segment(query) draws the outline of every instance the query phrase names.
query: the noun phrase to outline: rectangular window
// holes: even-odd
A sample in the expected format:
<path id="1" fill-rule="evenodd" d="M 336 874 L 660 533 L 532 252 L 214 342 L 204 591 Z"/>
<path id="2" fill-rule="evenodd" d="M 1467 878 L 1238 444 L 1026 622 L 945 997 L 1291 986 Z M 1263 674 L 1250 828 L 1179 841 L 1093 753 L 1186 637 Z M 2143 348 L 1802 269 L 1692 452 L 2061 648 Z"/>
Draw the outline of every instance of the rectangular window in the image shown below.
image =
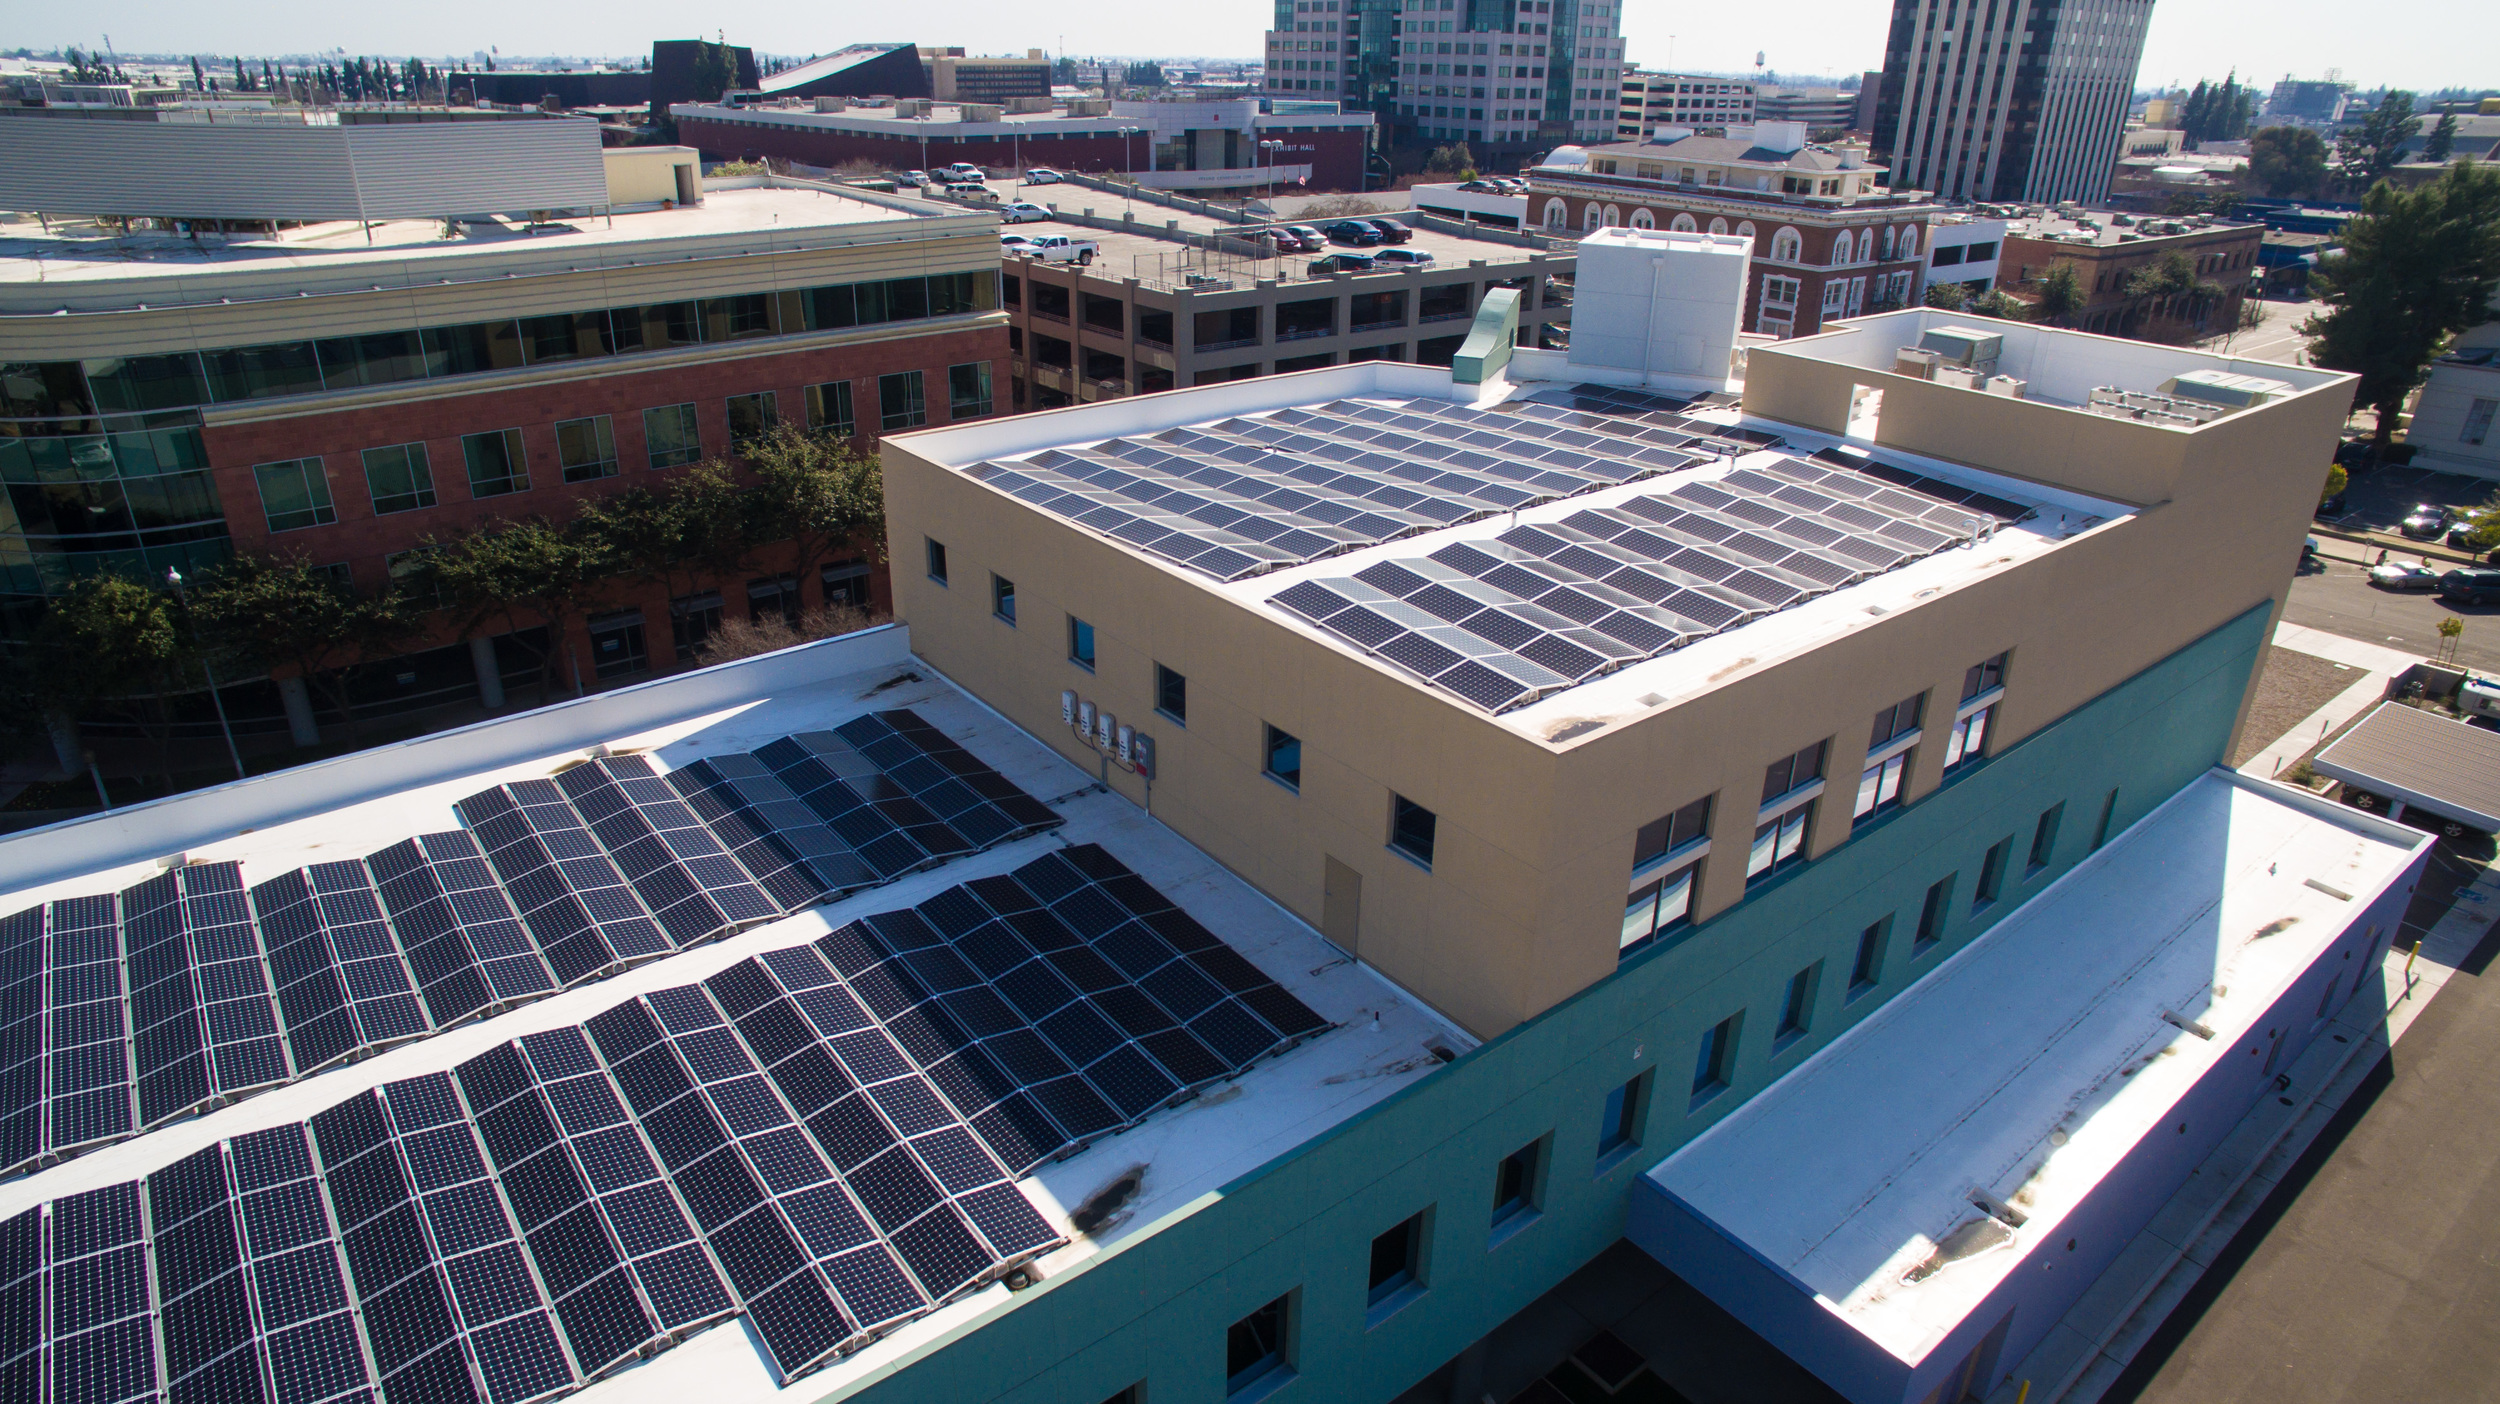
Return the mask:
<path id="1" fill-rule="evenodd" d="M 775 620 L 795 628 L 803 612 L 803 600 L 798 579 L 795 575 L 781 575 L 774 577 L 751 580 L 747 588 L 750 623 L 762 624 Z"/>
<path id="2" fill-rule="evenodd" d="M 1643 946 L 1652 939 L 1681 931 L 1689 920 L 1692 889 L 1701 863 L 1697 860 L 1649 881 L 1636 884 L 1627 896 L 1618 954 Z"/>
<path id="3" fill-rule="evenodd" d="M 1783 1047 L 1806 1034 L 1810 1029 L 1814 1000 L 1822 967 L 1820 961 L 1792 975 L 1784 990 L 1779 1020 L 1774 1036 L 1774 1049 Z"/>
<path id="4" fill-rule="evenodd" d="M 2462 442 L 2473 445 L 2480 445 L 2486 442 L 2496 411 L 2500 411 L 2500 399 L 2474 398 L 2465 419 L 2460 437 Z"/>
<path id="5" fill-rule="evenodd" d="M 271 533 L 334 523 L 337 517 L 320 456 L 257 465 L 253 470 Z"/>
<path id="6" fill-rule="evenodd" d="M 1692 1086 L 1692 1104 L 1696 1107 L 1730 1086 L 1737 1037 L 1742 1013 L 1724 1019 L 1703 1034 L 1699 1042 Z"/>
<path id="7" fill-rule="evenodd" d="M 562 480 L 568 484 L 612 477 L 619 471 L 610 415 L 597 415 L 558 422 L 555 426 Z"/>
<path id="8" fill-rule="evenodd" d="M 596 677 L 603 679 L 647 671 L 649 664 L 642 614 L 638 609 L 593 616 L 587 621 Z"/>
<path id="9" fill-rule="evenodd" d="M 1983 864 L 1975 886 L 1971 908 L 1974 913 L 1984 910 L 1995 903 L 2001 894 L 2006 869 L 2010 860 L 2012 837 L 2008 836 L 1989 848 L 1983 859 Z"/>
<path id="10" fill-rule="evenodd" d="M 1367 1289 L 1367 1306 L 1378 1308 L 1421 1284 L 1425 1215 L 1419 1212 L 1373 1239 L 1370 1250 Z"/>
<path id="11" fill-rule="evenodd" d="M 376 515 L 434 507 L 436 499 L 425 446 L 422 442 L 364 450 L 362 459 Z"/>
<path id="12" fill-rule="evenodd" d="M 2092 844 L 2092 851 L 2096 851 L 2106 843 L 2113 822 L 2119 791 L 2114 788 L 2107 796 L 2096 827 Z"/>
<path id="13" fill-rule="evenodd" d="M 1643 827 L 1637 832 L 1633 867 L 1636 871 L 1665 859 L 1705 835 L 1708 827 L 1712 798 L 1706 795 Z"/>
<path id="14" fill-rule="evenodd" d="M 770 432 L 778 421 L 776 392 L 764 391 L 726 397 L 726 411 L 730 440 L 733 447 L 761 437 Z"/>
<path id="15" fill-rule="evenodd" d="M 956 421 L 989 415 L 993 410 L 991 367 L 987 361 L 951 366 L 948 373 L 950 396 L 950 417 Z"/>
<path id="16" fill-rule="evenodd" d="M 872 605 L 871 567 L 864 558 L 849 558 L 824 565 L 819 569 L 819 582 L 823 601 L 827 606 L 842 605 L 865 610 Z"/>
<path id="17" fill-rule="evenodd" d="M 1017 620 L 1015 586 L 1012 581 L 993 575 L 992 580 L 993 612 L 996 617 L 1012 625 Z"/>
<path id="18" fill-rule="evenodd" d="M 2037 823 L 2027 863 L 2027 876 L 2039 873 L 2051 864 L 2062 818 L 2063 806 L 2062 802 L 2041 813 Z"/>
<path id="19" fill-rule="evenodd" d="M 2002 686 L 2010 653 L 2005 651 L 1967 669 L 1963 685 L 1961 700 L 1967 702 L 1991 689 Z"/>
<path id="20" fill-rule="evenodd" d="M 1299 738 L 1270 725 L 1265 728 L 1263 772 L 1298 792 L 1302 773 Z"/>
<path id="21" fill-rule="evenodd" d="M 1950 874 L 1931 885 L 1926 894 L 1914 943 L 1914 954 L 1924 953 L 1942 939 L 1948 921 L 1952 893 L 1958 874 Z"/>
<path id="22" fill-rule="evenodd" d="M 1091 673 L 1095 668 L 1095 638 L 1093 625 L 1073 616 L 1068 616 L 1068 660 Z"/>
<path id="23" fill-rule="evenodd" d="M 841 438 L 851 438 L 856 432 L 852 384 L 846 380 L 807 387 L 804 392 L 807 426 L 810 430 Z"/>
<path id="24" fill-rule="evenodd" d="M 521 434 L 518 428 L 465 435 L 461 441 L 468 483 L 474 500 L 529 490 L 529 483 Z"/>
<path id="25" fill-rule="evenodd" d="M 1761 801 L 1766 805 L 1820 778 L 1828 741 L 1820 741 L 1770 764 L 1767 768 Z"/>
<path id="26" fill-rule="evenodd" d="M 670 612 L 674 650 L 678 660 L 692 660 L 704 642 L 721 628 L 724 618 L 724 603 L 719 591 L 710 591 L 671 600 Z"/>
<path id="27" fill-rule="evenodd" d="M 646 444 L 650 468 L 656 470 L 693 463 L 702 456 L 695 404 L 687 403 L 648 409 L 643 415 Z"/>
<path id="28" fill-rule="evenodd" d="M 1428 868 L 1433 861 L 1437 822 L 1436 813 L 1394 793 L 1390 846 Z"/>
<path id="29" fill-rule="evenodd" d="M 1865 820 L 1898 804 L 1902 782 L 1911 751 L 1901 751 L 1863 770 L 1853 809 L 1853 823 Z"/>
<path id="30" fill-rule="evenodd" d="M 915 370 L 880 376 L 879 382 L 881 429 L 891 431 L 920 427 L 927 422 L 922 372 Z"/>
<path id="31" fill-rule="evenodd" d="M 1546 1141 L 1540 1138 L 1505 1157 L 1496 1167 L 1492 1224 L 1497 1230 L 1522 1219 L 1536 1211 L 1541 1193 L 1541 1173 Z"/>
<path id="32" fill-rule="evenodd" d="M 1884 950 L 1887 943 L 1890 918 L 1870 924 L 1861 931 L 1854 956 L 1846 997 L 1853 999 L 1873 989 L 1880 983 Z"/>
<path id="33" fill-rule="evenodd" d="M 1156 711 L 1178 723 L 1187 724 L 1187 681 L 1184 675 L 1158 663 L 1155 668 L 1156 676 Z"/>
<path id="34" fill-rule="evenodd" d="M 1803 860 L 1803 840 L 1816 805 L 1807 802 L 1757 826 L 1748 856 L 1747 881 L 1750 885 Z"/>
<path id="35" fill-rule="evenodd" d="M 1980 708 L 1957 720 L 1946 738 L 1943 772 L 1950 773 L 1966 763 L 1980 758 L 1984 753 L 1986 735 L 1993 711 L 1993 706 Z"/>
<path id="36" fill-rule="evenodd" d="M 1253 1392 L 1265 1393 L 1258 1387 L 1271 1384 L 1291 1370 L 1289 1337 L 1291 1294 L 1286 1294 L 1257 1309 L 1228 1328 L 1226 1340 L 1226 1396 L 1240 1397 Z"/>
<path id="37" fill-rule="evenodd" d="M 1639 1144 L 1641 1123 L 1645 1112 L 1650 1073 L 1644 1072 L 1609 1091 L 1602 1110 L 1598 1149 L 1601 1158 L 1613 1153 Z"/>
<path id="38" fill-rule="evenodd" d="M 942 585 L 949 584 L 947 553 L 945 545 L 932 539 L 925 539 L 926 572 L 929 579 Z"/>
<path id="39" fill-rule="evenodd" d="M 1874 717 L 1869 750 L 1879 749 L 1900 736 L 1918 729 L 1921 721 L 1925 694 L 1921 693 L 1877 712 Z"/>

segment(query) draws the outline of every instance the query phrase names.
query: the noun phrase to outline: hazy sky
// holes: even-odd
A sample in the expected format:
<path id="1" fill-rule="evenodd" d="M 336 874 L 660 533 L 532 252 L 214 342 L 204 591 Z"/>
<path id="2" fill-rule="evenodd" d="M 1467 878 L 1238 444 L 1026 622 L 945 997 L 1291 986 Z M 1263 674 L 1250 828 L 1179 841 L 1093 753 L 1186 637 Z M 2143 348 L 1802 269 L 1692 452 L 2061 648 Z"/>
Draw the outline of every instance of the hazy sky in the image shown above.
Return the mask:
<path id="1" fill-rule="evenodd" d="M 496 46 L 505 54 L 618 55 L 644 53 L 653 37 L 691 37 L 689 7 L 659 0 L 544 0 L 520 5 L 486 0 L 432 0 L 425 4 L 342 5 L 330 0 L 263 0 L 247 5 L 203 5 L 190 0 L 101 0 L 74 6 L 30 6 L 0 33 L 0 45 L 98 45 L 108 33 L 117 51 L 267 54 L 327 49 L 438 59 Z M 2426 90 L 2455 85 L 2500 85 L 2500 8 L 2475 0 L 2404 0 L 2363 24 L 2347 0 L 2159 0 L 2140 77 L 2146 85 L 2220 78 L 2228 68 L 2269 84 L 2287 74 L 2318 78 L 2331 66 L 2360 86 L 2390 83 Z M 1268 0 L 1207 0 L 1037 5 L 1027 0 L 955 0 L 902 26 L 872 10 L 748 0 L 715 0 L 698 9 L 704 29 L 771 53 L 806 54 L 869 38 L 964 44 L 978 52 L 1040 48 L 1083 55 L 1255 57 L 1272 10 Z M 1772 70 L 1843 74 L 1878 65 L 1890 0 L 1783 0 L 1779 3 L 1681 5 L 1659 0 L 1627 0 L 1627 56 L 1641 64 L 1742 72 L 1762 50 Z"/>

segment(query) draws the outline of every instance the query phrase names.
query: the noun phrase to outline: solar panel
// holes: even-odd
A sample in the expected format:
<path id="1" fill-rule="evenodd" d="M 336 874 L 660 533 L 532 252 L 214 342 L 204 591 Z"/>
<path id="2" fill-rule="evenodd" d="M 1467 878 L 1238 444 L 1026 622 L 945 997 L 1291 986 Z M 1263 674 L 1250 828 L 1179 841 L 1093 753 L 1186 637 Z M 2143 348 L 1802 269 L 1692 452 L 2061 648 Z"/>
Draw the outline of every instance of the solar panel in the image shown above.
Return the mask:
<path id="1" fill-rule="evenodd" d="M 168 1392 L 175 1398 L 224 1398 L 258 1395 L 263 1367 L 245 1274 L 240 1216 L 222 1145 L 212 1145 L 150 1175 L 146 1182 L 150 1232 L 155 1249 L 156 1285 Z"/>
<path id="2" fill-rule="evenodd" d="M 48 906 L 45 943 L 46 1007 L 45 1105 L 47 1151 L 59 1155 L 128 1136 L 137 1126 L 129 1050 L 131 1038 L 117 897 L 101 895 L 58 900 Z"/>
<path id="3" fill-rule="evenodd" d="M 675 948 L 553 782 L 527 779 L 474 794 L 456 803 L 455 810 L 476 834 L 488 860 L 559 982 L 566 986 L 611 973 L 636 961 L 670 953 Z"/>
<path id="4" fill-rule="evenodd" d="M 337 1230 L 321 1187 L 306 1129 L 300 1122 L 249 1133 L 223 1145 L 238 1200 L 257 1329 L 263 1341 L 277 1404 L 311 1404 L 371 1398 L 366 1343 L 351 1305 Z"/>
<path id="5" fill-rule="evenodd" d="M 453 1380 L 468 1390 L 471 1365 L 442 1264 L 428 1237 L 428 1220 L 401 1156 L 379 1092 L 370 1090 L 313 1116 L 308 1124 L 330 1212 L 339 1234 L 353 1299 L 359 1308 L 384 1397 L 427 1397 Z M 483 1218 L 491 1231 L 494 1215 Z"/>
<path id="6" fill-rule="evenodd" d="M 666 779 L 708 828 L 718 837 L 750 875 L 787 910 L 796 910 L 881 881 L 877 872 L 810 810 L 766 766 L 751 755 L 737 754 L 696 761 L 668 773 Z"/>
<path id="7" fill-rule="evenodd" d="M 45 1380 L 43 1351 L 47 1341 L 45 1238 L 45 1211 L 39 1206 L 0 1222 L 0 1376 L 12 1398 L 41 1399 Z"/>
<path id="8" fill-rule="evenodd" d="M 43 1069 L 45 909 L 39 905 L 0 919 L 0 1173 L 31 1163 L 42 1156 L 44 1140 L 44 1086 Z"/>
<path id="9" fill-rule="evenodd" d="M 561 772 L 555 782 L 672 942 L 681 949 L 781 915 L 778 907 L 702 829 L 672 790 L 643 773 L 613 771 L 613 762 L 596 761 Z M 631 778 L 642 792 L 630 794 L 619 779 Z"/>
<path id="10" fill-rule="evenodd" d="M 136 885 L 122 893 L 123 938 L 131 981 L 131 1044 L 142 1126 L 155 1126 L 233 1094 L 286 1081 L 291 1074 L 268 988 L 267 971 L 236 863 L 173 869 Z"/>
<path id="11" fill-rule="evenodd" d="M 557 982 L 505 896 L 475 839 L 465 831 L 447 831 L 403 841 L 367 858 L 432 1022 L 439 1028 L 555 990 Z"/>
<path id="12" fill-rule="evenodd" d="M 41 1295 L 49 1317 L 43 1324 L 45 1379 L 50 1399 L 88 1404 L 117 1404 L 156 1399 L 161 1395 L 155 1322 L 155 1276 L 138 1182 L 124 1182 L 65 1197 L 50 1205 L 45 1262 L 49 1290 Z"/>
<path id="13" fill-rule="evenodd" d="M 281 875 L 252 889 L 251 899 L 268 953 L 268 962 L 294 1063 L 301 1075 L 432 1031 L 411 975 L 383 915 L 380 898 L 363 863 L 329 862 Z"/>

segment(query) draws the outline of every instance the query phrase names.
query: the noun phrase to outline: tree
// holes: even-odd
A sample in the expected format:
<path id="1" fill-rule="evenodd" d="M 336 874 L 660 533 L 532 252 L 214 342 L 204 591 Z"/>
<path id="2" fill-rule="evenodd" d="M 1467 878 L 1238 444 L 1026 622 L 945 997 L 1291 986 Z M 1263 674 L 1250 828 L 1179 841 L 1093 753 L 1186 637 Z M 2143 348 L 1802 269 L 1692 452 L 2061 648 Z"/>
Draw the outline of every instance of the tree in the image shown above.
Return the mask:
<path id="1" fill-rule="evenodd" d="M 2321 504 L 2331 500 L 2344 492 L 2349 484 L 2349 472 L 2340 464 L 2330 463 L 2319 498 Z"/>
<path id="2" fill-rule="evenodd" d="M 1969 299 L 1968 290 L 1964 284 L 1956 282 L 1933 282 L 1926 287 L 1924 299 L 1925 305 L 1946 310 L 1962 310 Z"/>
<path id="3" fill-rule="evenodd" d="M 195 80 L 195 87 L 202 92 L 207 91 L 208 85 L 201 62 L 197 56 L 193 56 L 190 61 Z"/>
<path id="4" fill-rule="evenodd" d="M 2452 154 L 2459 123 L 2452 105 L 2443 104 L 2440 117 L 2425 142 L 2423 153 L 2425 160 L 2433 164 L 2446 164 Z"/>
<path id="5" fill-rule="evenodd" d="M 2135 269 L 2127 275 L 2123 290 L 2131 297 L 2171 296 L 2189 292 L 2198 284 L 2197 271 L 2193 260 L 2184 251 L 2172 250 L 2164 255 L 2158 262 Z"/>
<path id="6" fill-rule="evenodd" d="M 604 568 L 661 585 L 674 598 L 693 593 L 701 580 L 739 573 L 748 550 L 744 517 L 750 506 L 725 466 L 714 460 L 690 470 L 656 490 L 639 485 L 585 503 L 580 526 L 596 541 Z"/>
<path id="7" fill-rule="evenodd" d="M 2314 365 L 2356 373 L 2354 404 L 2377 413 L 2375 448 L 2382 455 L 2390 448 L 2405 398 L 2419 385 L 2452 336 L 2489 319 L 2493 285 L 2500 280 L 2500 169 L 2460 160 L 2423 188 L 2405 193 L 2384 182 L 2372 187 L 2362 200 L 2362 213 L 2344 226 L 2342 253 L 2325 258 L 2310 272 L 2309 288 L 2329 309 L 2304 323 Z"/>
<path id="8" fill-rule="evenodd" d="M 698 45 L 692 65 L 691 78 L 696 102 L 716 102 L 728 88 L 734 85 L 738 76 L 737 66 L 733 56 L 725 44 L 697 41 Z"/>
<path id="9" fill-rule="evenodd" d="M 839 553 L 864 546 L 874 559 L 883 559 L 885 547 L 885 509 L 880 461 L 826 434 L 811 434 L 785 422 L 741 447 L 741 455 L 755 482 L 738 497 L 744 508 L 744 537 L 752 543 L 791 541 L 796 547 L 796 570 L 803 581 Z"/>
<path id="10" fill-rule="evenodd" d="M 2327 150 L 2323 139 L 2313 130 L 2288 126 L 2277 126 L 2258 130 L 2251 138 L 2249 174 L 2253 183 L 2267 195 L 2278 198 L 2314 197 L 2322 191 L 2327 177 Z"/>
<path id="11" fill-rule="evenodd" d="M 246 554 L 213 569 L 192 593 L 194 617 L 209 641 L 264 669 L 290 668 L 311 687 L 319 689 L 344 718 L 351 737 L 359 733 L 348 686 L 360 667 L 388 656 L 422 629 L 418 614 L 400 595 L 361 598 L 347 582 L 299 557 L 290 559 Z"/>
<path id="12" fill-rule="evenodd" d="M 1995 289 L 1983 295 L 1966 300 L 1962 310 L 1976 315 L 2017 322 L 2028 320 L 2030 311 L 2023 302 L 2000 289 Z"/>
<path id="13" fill-rule="evenodd" d="M 438 592 L 459 619 L 464 636 L 494 619 L 525 649 L 530 648 L 524 629 L 543 624 L 548 632 L 547 646 L 538 651 L 540 701 L 551 696 L 559 650 L 569 656 L 572 630 L 609 576 L 607 552 L 581 517 L 562 525 L 538 516 L 500 521 L 445 542 L 426 537 L 419 549 L 424 553 L 408 580 L 413 590 Z"/>
<path id="14" fill-rule="evenodd" d="M 65 594 L 52 600 L 36 632 L 35 645 L 49 698 L 70 723 L 100 705 L 119 701 L 132 706 L 142 732 L 156 743 L 161 771 L 172 789 L 171 712 L 166 693 L 184 685 L 198 655 L 178 623 L 166 592 L 119 575 L 81 579 Z"/>
<path id="15" fill-rule="evenodd" d="M 1463 142 L 1437 147 L 1426 160 L 1425 171 L 1454 175 L 1461 179 L 1473 178 L 1476 172 L 1475 160 L 1469 148 Z"/>
<path id="16" fill-rule="evenodd" d="M 2420 130 L 2421 119 L 2413 114 L 2413 94 L 2403 90 L 2388 91 L 2377 108 L 2357 127 L 2348 127 L 2337 138 L 2337 161 L 2342 178 L 2358 187 L 2367 188 L 2386 176 L 2401 160 L 2403 144 Z"/>
<path id="17" fill-rule="evenodd" d="M 2087 295 L 2081 288 L 2078 268 L 2071 260 L 2059 260 L 2051 265 L 2043 277 L 2039 295 L 2033 310 L 2039 320 L 2053 323 L 2081 309 L 2087 301 Z"/>

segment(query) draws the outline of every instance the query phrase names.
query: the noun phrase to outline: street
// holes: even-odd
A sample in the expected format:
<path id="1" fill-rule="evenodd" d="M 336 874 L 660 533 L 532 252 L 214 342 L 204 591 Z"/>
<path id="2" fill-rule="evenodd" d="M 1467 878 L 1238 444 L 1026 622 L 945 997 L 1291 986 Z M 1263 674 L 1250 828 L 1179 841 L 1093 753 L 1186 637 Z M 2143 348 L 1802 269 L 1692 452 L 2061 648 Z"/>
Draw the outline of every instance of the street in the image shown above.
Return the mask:
<path id="1" fill-rule="evenodd" d="M 2293 583 L 2284 617 L 2287 621 L 2425 656 L 2437 654 L 2441 641 L 2435 628 L 2442 618 L 2454 616 L 2466 621 L 2456 656 L 2460 666 L 2483 671 L 2500 671 L 2500 606 L 2455 606 L 2431 593 L 2397 593 L 2370 586 L 2363 567 L 2338 560 L 2305 561 Z M 2364 548 L 2338 542 L 2334 548 L 2357 552 Z"/>
<path id="2" fill-rule="evenodd" d="M 2259 327 L 2212 338 L 2200 343 L 2199 349 L 2255 360 L 2304 365 L 2307 340 L 2296 330 L 2304 320 L 2327 309 L 2323 302 L 2252 301 L 2246 304 L 2260 309 L 2266 320 Z"/>

